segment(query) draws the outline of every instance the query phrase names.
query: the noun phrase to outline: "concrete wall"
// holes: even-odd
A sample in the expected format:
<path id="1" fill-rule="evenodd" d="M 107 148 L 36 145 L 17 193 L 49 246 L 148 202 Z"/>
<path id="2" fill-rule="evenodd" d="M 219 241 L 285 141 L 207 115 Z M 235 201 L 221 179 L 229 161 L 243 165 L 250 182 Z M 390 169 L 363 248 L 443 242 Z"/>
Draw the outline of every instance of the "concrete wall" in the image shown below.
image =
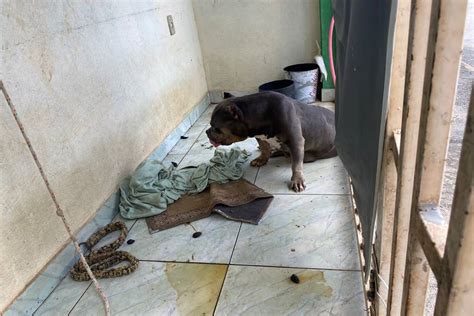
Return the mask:
<path id="1" fill-rule="evenodd" d="M 75 1 L 59 0 L 37 1 L 3 0 L 0 5 L 1 60 L 0 65 L 0 76 L 22 120 L 59 200 L 75 230 L 79 229 L 96 211 L 117 186 L 164 138 L 201 99 L 207 91 L 204 71 L 191 0 L 165 0 Z M 0 246 L 0 312 L 8 304 L 67 242 L 65 231 L 56 215 L 49 196 L 5 101 L 4 96 L 0 93 L 0 235 L 2 239 Z M 174 37 L 169 34 L 166 17 L 173 14 L 176 31 Z"/>
<path id="2" fill-rule="evenodd" d="M 251 91 L 255 90 L 264 82 L 283 78 L 283 67 L 291 64 L 305 62 L 313 62 L 313 58 L 317 50 L 316 41 L 320 42 L 319 0 L 192 0 L 200 39 L 209 90 Z"/>

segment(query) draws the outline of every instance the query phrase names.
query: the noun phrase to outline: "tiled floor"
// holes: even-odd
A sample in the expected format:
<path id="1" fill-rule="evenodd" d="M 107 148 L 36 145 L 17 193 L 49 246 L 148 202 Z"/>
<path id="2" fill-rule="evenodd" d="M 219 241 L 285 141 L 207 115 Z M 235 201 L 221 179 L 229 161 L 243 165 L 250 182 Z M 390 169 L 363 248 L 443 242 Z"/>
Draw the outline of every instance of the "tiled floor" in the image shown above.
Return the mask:
<path id="1" fill-rule="evenodd" d="M 337 157 L 304 165 L 308 188 L 303 194 L 296 194 L 288 190 L 290 174 L 289 162 L 283 158 L 274 158 L 266 166 L 259 168 L 247 167 L 244 177 L 276 196 L 271 206 L 258 226 L 226 220 L 218 215 L 150 235 L 144 220 L 126 221 L 130 228 L 129 237 L 136 241 L 131 245 L 123 244 L 122 249 L 130 252 L 141 260 L 140 268 L 131 275 L 116 279 L 105 279 L 100 281 L 110 301 L 113 315 L 364 315 L 366 307 L 346 172 Z M 99 298 L 90 282 L 74 282 L 67 276 L 34 314 L 41 315 L 100 315 L 104 312 Z M 214 153 L 203 132 L 210 118 L 211 106 L 186 134 L 189 138 L 180 142 L 165 159 L 166 163 L 177 162 L 182 166 L 207 161 Z M 249 140 L 239 145 L 256 156 L 258 151 L 255 141 Z M 289 280 L 292 274 L 299 276 L 300 284 L 295 284 Z M 191 238 L 195 231 L 203 232 L 200 238 Z"/>

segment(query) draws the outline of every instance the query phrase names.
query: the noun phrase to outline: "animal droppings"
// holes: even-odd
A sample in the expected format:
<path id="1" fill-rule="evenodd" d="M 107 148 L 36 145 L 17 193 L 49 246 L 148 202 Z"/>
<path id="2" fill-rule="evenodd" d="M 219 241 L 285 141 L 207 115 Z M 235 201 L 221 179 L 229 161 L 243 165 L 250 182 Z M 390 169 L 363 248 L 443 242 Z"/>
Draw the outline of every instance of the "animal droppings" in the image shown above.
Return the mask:
<path id="1" fill-rule="evenodd" d="M 188 139 L 188 136 L 181 136 L 180 138 L 184 140 L 184 139 Z"/>
<path id="2" fill-rule="evenodd" d="M 195 238 L 197 238 L 201 236 L 203 234 L 200 232 L 197 232 L 193 233 L 192 237 Z"/>
<path id="3" fill-rule="evenodd" d="M 133 239 L 129 239 L 127 242 L 128 245 L 130 245 L 134 243 L 136 241 Z"/>
<path id="4" fill-rule="evenodd" d="M 293 283 L 298 284 L 300 283 L 300 281 L 297 275 L 293 274 L 292 274 L 290 278 L 290 279 Z"/>

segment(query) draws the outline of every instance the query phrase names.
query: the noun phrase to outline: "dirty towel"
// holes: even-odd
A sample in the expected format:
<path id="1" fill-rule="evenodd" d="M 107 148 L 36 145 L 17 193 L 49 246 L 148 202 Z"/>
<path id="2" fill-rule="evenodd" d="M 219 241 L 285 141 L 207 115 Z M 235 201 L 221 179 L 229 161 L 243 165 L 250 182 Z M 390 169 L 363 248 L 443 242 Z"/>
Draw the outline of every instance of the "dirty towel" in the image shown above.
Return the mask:
<path id="1" fill-rule="evenodd" d="M 190 166 L 179 169 L 173 166 L 165 167 L 162 162 L 155 160 L 147 160 L 140 164 L 130 179 L 123 184 L 120 188 L 121 196 L 119 208 L 123 218 L 132 219 L 147 217 L 158 214 L 166 210 L 168 205 L 179 199 L 182 195 L 189 194 L 195 194 L 204 191 L 209 184 L 214 182 L 223 183 L 241 178 L 244 172 L 243 167 L 248 157 L 247 153 L 237 148 L 232 148 L 229 152 L 222 149 L 217 149 L 214 154 L 209 163 L 202 163 L 197 166 Z"/>
<path id="2" fill-rule="evenodd" d="M 210 216 L 214 211 L 228 219 L 245 222 L 257 225 L 268 208 L 273 198 L 273 196 L 260 188 L 241 178 L 240 180 L 228 182 L 223 184 L 219 183 L 212 183 L 208 189 L 196 195 L 186 195 L 182 197 L 177 201 L 169 206 L 166 211 L 146 219 L 150 234 L 174 227 L 186 223 L 198 220 Z"/>

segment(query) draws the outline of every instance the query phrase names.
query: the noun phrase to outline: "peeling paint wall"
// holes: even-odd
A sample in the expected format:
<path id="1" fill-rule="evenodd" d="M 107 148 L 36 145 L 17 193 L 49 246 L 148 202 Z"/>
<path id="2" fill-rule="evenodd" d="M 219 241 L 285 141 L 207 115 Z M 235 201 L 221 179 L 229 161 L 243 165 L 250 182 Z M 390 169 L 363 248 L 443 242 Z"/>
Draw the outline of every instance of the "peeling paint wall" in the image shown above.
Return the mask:
<path id="1" fill-rule="evenodd" d="M 261 83 L 273 80 L 282 79 L 284 75 L 283 68 L 291 64 L 306 62 L 314 62 L 313 58 L 317 51 L 316 41 L 320 42 L 320 31 L 319 0 L 193 0 L 193 5 L 200 38 L 208 85 L 210 90 L 246 91 L 255 91 Z"/>
<path id="2" fill-rule="evenodd" d="M 107 197 L 117 188 L 117 184 L 135 168 L 206 94 L 207 87 L 191 0 L 133 1 L 71 1 L 63 0 L 35 1 L 5 0 L 0 3 L 0 19 L 1 47 L 0 76 L 15 106 L 61 205 L 76 231 L 92 217 Z M 0 246 L 0 310 L 4 309 L 67 242 L 66 233 L 54 209 L 49 196 L 6 103 L 4 97 L 0 93 L 0 235 L 2 239 Z M 173 15 L 176 33 L 170 37 L 166 15 Z"/>

